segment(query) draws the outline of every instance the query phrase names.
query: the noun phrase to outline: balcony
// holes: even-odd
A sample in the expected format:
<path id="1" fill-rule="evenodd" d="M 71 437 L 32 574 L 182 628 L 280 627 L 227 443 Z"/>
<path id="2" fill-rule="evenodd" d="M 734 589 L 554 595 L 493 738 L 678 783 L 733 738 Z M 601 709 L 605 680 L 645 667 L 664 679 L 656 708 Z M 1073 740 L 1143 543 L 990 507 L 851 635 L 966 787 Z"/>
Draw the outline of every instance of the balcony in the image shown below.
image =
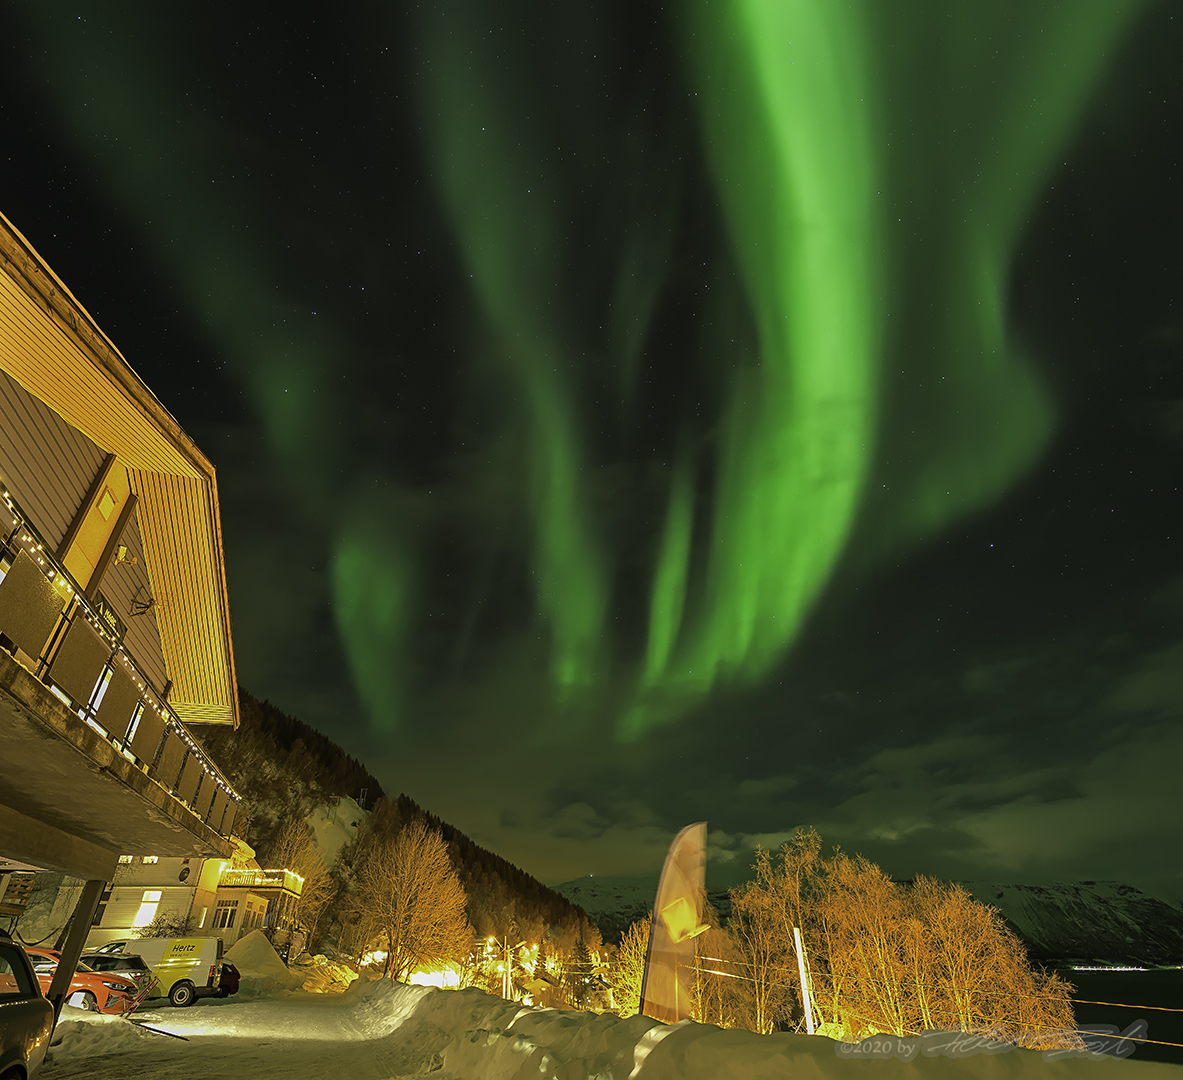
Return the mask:
<path id="1" fill-rule="evenodd" d="M 248 870 L 224 870 L 219 878 L 218 888 L 278 889 L 287 891 L 299 896 L 302 892 L 304 879 L 292 871 L 283 869 Z"/>
<path id="2" fill-rule="evenodd" d="M 227 855 L 239 796 L 201 748 L 167 702 L 168 686 L 154 686 L 126 648 L 118 615 L 87 595 L 50 552 L 34 524 L 5 487 L 0 484 L 0 647 L 0 757 L 5 758 L 5 804 L 49 825 L 65 818 L 77 833 L 79 811 L 86 816 L 90 840 L 105 851 L 126 852 L 139 836 L 143 850 L 180 855 Z M 78 770 L 78 753 L 91 768 Z"/>

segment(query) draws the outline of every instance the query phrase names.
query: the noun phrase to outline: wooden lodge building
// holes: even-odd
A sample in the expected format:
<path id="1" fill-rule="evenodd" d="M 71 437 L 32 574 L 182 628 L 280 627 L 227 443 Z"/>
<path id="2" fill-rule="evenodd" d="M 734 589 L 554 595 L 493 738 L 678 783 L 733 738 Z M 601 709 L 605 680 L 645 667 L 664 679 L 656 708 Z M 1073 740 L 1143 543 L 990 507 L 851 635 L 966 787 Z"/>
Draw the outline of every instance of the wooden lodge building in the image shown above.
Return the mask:
<path id="1" fill-rule="evenodd" d="M 190 724 L 237 724 L 237 694 L 215 470 L 27 240 L 0 214 L 0 895 L 8 869 L 54 870 L 86 880 L 63 953 L 76 957 L 121 855 L 230 860 L 238 795 L 193 738 Z"/>

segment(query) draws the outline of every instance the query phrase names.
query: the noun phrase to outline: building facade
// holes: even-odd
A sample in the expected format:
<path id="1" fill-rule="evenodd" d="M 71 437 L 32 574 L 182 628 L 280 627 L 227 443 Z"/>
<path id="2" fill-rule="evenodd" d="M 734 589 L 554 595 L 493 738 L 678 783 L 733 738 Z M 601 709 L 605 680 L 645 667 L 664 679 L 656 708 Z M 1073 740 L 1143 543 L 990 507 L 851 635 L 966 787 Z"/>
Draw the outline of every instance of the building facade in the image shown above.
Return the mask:
<path id="1" fill-rule="evenodd" d="M 232 859 L 208 859 L 123 855 L 113 880 L 105 887 L 85 944 L 92 950 L 108 942 L 139 936 L 159 916 L 166 916 L 174 926 L 188 922 L 187 936 L 219 936 L 228 947 L 251 930 L 260 929 L 271 939 L 284 944 L 296 928 L 303 880 L 291 870 L 259 868 L 251 848 L 236 838 Z"/>
<path id="2" fill-rule="evenodd" d="M 63 959 L 75 956 L 122 853 L 193 860 L 230 859 L 238 796 L 190 731 L 191 724 L 237 724 L 237 692 L 214 468 L 25 237 L 0 214 L 0 875 L 50 870 L 83 881 Z M 63 980 L 74 964 L 60 964 Z"/>

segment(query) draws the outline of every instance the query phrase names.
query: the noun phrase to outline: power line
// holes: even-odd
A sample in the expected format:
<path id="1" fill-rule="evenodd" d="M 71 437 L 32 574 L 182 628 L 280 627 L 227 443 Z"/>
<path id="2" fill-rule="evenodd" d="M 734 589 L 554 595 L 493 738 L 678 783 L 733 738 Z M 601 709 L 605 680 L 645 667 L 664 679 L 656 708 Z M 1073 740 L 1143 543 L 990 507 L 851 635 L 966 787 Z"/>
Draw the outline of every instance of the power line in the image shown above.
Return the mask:
<path id="1" fill-rule="evenodd" d="M 1183 1043 L 1179 1043 L 1150 1039 L 1143 1036 L 1130 1036 L 1114 1034 L 1105 1034 L 1104 1038 L 1177 1048 L 1183 1048 Z M 981 1018 L 995 1023 L 1039 1030 L 1050 1030 L 1042 1025 L 1029 1022 L 993 1017 Z M 758 981 L 749 976 L 709 969 L 699 969 L 708 973 L 755 983 Z M 879 1004 L 879 999 L 845 995 L 845 999 L 866 1003 Z M 905 1036 L 923 1037 L 924 1032 L 906 1029 Z M 851 1015 L 873 1024 L 872 1018 L 855 1013 L 851 1009 Z M 1081 1034 L 1081 1028 L 1064 1029 L 1064 1034 Z M 1134 1009 L 1139 1006 L 1126 1006 Z"/>
<path id="2" fill-rule="evenodd" d="M 910 976 L 899 981 L 938 989 L 951 990 L 961 993 L 976 993 L 986 995 L 1002 996 L 1017 999 L 1067 1000 L 1079 1004 L 1090 1004 L 1133 1009 L 1142 1009 L 1175 1013 L 1183 1013 L 1183 1008 L 1163 1007 L 1072 998 L 1060 998 L 1056 995 L 1004 993 L 980 987 L 959 987 L 941 983 L 928 983 Z M 821 972 L 818 976 L 823 979 L 881 983 L 887 986 L 887 980 L 878 979 L 873 976 L 862 976 L 846 974 L 835 976 L 831 973 Z M 726 963 L 753 968 L 761 966 L 748 961 L 711 957 L 700 958 L 712 962 Z M 780 966 L 769 965 L 768 970 L 785 972 L 797 976 L 796 970 Z"/>

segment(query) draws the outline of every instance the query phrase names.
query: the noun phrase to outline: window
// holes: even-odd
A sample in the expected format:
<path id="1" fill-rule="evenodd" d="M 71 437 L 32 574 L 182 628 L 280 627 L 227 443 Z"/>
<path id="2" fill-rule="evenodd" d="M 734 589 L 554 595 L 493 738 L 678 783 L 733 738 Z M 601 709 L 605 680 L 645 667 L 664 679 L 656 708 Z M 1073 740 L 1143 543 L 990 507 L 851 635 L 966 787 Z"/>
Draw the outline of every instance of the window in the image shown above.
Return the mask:
<path id="1" fill-rule="evenodd" d="M 161 890 L 149 890 L 143 892 L 140 906 L 132 923 L 133 927 L 141 927 L 149 925 L 152 921 L 156 914 L 162 894 Z"/>
<path id="2" fill-rule="evenodd" d="M 17 954 L 14 946 L 0 942 L 0 1002 L 18 1001 L 36 996 L 26 967 Z"/>
<path id="3" fill-rule="evenodd" d="M 143 700 L 136 705 L 128 731 L 125 740 L 129 746 L 136 736 L 140 722 L 145 712 L 145 708 Z M 148 751 L 150 755 L 154 755 L 157 748 L 153 747 Z M 151 765 L 151 757 L 147 763 Z"/>
<path id="4" fill-rule="evenodd" d="M 117 505 L 117 501 L 109 488 L 105 488 L 97 504 L 98 510 L 105 521 L 110 519 L 112 513 Z"/>
<path id="5" fill-rule="evenodd" d="M 112 669 L 108 666 L 104 670 L 98 684 L 98 690 L 94 695 L 90 706 L 93 711 L 97 712 L 106 693 L 113 673 Z M 105 735 L 109 734 L 104 732 Z"/>
<path id="6" fill-rule="evenodd" d="M 233 928 L 239 903 L 238 899 L 226 899 L 217 901 L 217 909 L 212 927 L 216 929 Z"/>

